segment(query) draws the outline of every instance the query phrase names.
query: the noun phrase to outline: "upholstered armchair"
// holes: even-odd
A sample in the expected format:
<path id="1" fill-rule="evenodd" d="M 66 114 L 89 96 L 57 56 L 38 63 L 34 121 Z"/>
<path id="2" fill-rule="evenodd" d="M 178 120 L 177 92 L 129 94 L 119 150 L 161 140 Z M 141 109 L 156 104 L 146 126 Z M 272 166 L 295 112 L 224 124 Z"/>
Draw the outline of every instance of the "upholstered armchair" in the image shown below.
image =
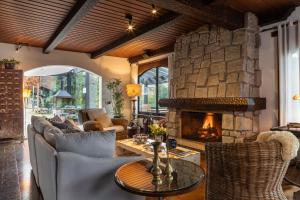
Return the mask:
<path id="1" fill-rule="evenodd" d="M 288 140 L 282 140 L 284 132 L 280 134 L 279 140 L 274 139 L 266 140 L 267 137 L 258 137 L 257 141 L 253 142 L 227 144 L 223 143 L 207 143 L 206 146 L 207 173 L 206 200 L 286 200 L 282 187 L 282 183 L 291 159 L 294 158 L 299 147 L 299 143 L 296 137 L 287 132 Z"/>
<path id="2" fill-rule="evenodd" d="M 115 130 L 116 132 L 116 139 L 118 140 L 127 138 L 127 132 L 128 120 L 121 118 L 116 119 L 114 118 L 111 119 L 112 125 L 108 127 L 103 127 L 103 125 L 97 121 L 96 120 L 97 116 L 102 114 L 106 112 L 104 108 L 96 109 L 97 108 L 93 109 L 87 109 L 79 110 L 79 122 L 83 124 L 84 131 L 102 131 Z"/>

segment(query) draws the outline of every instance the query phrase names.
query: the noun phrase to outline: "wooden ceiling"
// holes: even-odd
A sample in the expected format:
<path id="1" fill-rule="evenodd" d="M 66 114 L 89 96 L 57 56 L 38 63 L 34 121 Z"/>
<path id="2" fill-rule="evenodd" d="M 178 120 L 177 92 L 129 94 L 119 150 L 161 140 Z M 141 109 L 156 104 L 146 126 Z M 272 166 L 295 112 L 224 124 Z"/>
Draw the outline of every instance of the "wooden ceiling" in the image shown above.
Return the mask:
<path id="1" fill-rule="evenodd" d="M 173 45 L 177 37 L 207 23 L 216 24 L 232 29 L 243 26 L 243 13 L 248 11 L 253 12 L 258 16 L 261 24 L 266 24 L 281 20 L 285 17 L 294 9 L 296 5 L 300 5 L 299 0 L 185 0 L 75 0 L 0 0 L 0 42 L 16 44 L 21 43 L 43 48 L 45 53 L 50 53 L 53 49 L 57 49 L 80 52 L 89 53 L 93 59 L 102 55 L 108 55 L 128 58 L 139 57 L 149 51 L 153 52 Z M 129 14 L 133 15 L 134 32 L 131 33 L 126 30 L 128 22 L 124 15 Z M 151 13 L 153 3 L 158 10 L 158 14 L 154 17 Z"/>

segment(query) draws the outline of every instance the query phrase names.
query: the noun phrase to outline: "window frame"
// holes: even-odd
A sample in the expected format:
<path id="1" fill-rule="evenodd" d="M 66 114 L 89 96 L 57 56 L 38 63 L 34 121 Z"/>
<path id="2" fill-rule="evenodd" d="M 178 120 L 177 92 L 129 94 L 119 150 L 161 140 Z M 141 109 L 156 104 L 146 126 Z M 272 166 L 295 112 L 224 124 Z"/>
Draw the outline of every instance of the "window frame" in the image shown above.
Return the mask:
<path id="1" fill-rule="evenodd" d="M 156 80 L 155 87 L 156 85 L 155 91 L 156 89 L 156 105 L 155 112 L 148 112 L 140 111 L 140 97 L 138 97 L 138 114 L 145 115 L 161 116 L 165 116 L 167 114 L 165 113 L 160 113 L 159 110 L 159 103 L 158 105 L 159 97 L 159 87 L 158 89 L 159 83 L 159 68 L 168 68 L 168 66 L 159 66 L 148 69 L 139 75 L 138 76 L 138 84 L 142 84 L 140 82 L 140 77 L 142 76 L 149 71 L 153 69 L 155 69 Z M 168 88 L 168 93 L 169 91 L 169 86 Z M 168 74 L 169 76 L 169 73 Z"/>

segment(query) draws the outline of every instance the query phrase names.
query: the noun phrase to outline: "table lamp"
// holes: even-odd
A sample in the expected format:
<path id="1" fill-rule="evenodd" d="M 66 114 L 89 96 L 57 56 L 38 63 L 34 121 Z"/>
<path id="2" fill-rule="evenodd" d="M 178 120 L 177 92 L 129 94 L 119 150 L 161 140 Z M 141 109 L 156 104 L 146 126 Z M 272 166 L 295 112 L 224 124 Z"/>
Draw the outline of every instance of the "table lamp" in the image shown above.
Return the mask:
<path id="1" fill-rule="evenodd" d="M 300 94 L 297 94 L 293 96 L 293 100 L 300 100 Z"/>
<path id="2" fill-rule="evenodd" d="M 24 88 L 23 91 L 23 98 L 29 98 L 31 94 L 31 90 L 27 89 Z"/>
<path id="3" fill-rule="evenodd" d="M 126 87 L 127 96 L 132 98 L 131 99 L 133 104 L 132 121 L 130 121 L 134 124 L 132 125 L 136 125 L 136 106 L 135 104 L 136 100 L 136 96 L 137 97 L 141 95 L 141 85 L 139 84 L 127 84 Z"/>

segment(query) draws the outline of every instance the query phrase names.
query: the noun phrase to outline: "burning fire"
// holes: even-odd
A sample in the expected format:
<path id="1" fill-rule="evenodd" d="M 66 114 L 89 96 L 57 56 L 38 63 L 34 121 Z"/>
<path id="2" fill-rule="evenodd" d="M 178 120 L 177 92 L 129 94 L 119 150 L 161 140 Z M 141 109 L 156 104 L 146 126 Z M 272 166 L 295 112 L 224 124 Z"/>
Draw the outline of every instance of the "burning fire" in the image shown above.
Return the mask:
<path id="1" fill-rule="evenodd" d="M 203 127 L 201 128 L 205 129 L 208 129 L 214 127 L 214 113 L 207 113 L 204 120 Z"/>

